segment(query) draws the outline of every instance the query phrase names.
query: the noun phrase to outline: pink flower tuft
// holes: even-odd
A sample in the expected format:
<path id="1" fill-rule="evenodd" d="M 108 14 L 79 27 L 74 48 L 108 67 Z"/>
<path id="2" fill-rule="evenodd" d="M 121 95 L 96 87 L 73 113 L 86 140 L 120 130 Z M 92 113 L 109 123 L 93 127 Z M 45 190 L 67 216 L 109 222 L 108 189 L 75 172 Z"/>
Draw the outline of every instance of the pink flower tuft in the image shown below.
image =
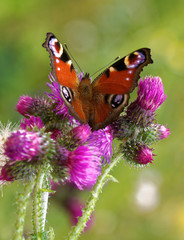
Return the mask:
<path id="1" fill-rule="evenodd" d="M 72 225 L 76 225 L 78 222 L 78 218 L 82 216 L 82 210 L 85 206 L 84 204 L 77 199 L 75 198 L 69 198 L 71 199 L 67 199 L 67 201 L 65 205 L 65 206 L 67 210 L 70 214 Z M 92 215 L 86 224 L 85 229 L 86 230 L 90 228 L 93 223 L 94 215 L 93 217 L 93 213 Z"/>
<path id="2" fill-rule="evenodd" d="M 11 136 L 9 137 L 5 143 L 5 155 L 10 158 L 10 160 L 14 161 L 25 160 L 30 160 L 36 156 L 40 153 L 40 146 L 41 138 L 37 136 L 39 135 L 37 133 L 25 131 L 26 130 L 17 130 L 19 131 L 12 132 Z"/>
<path id="3" fill-rule="evenodd" d="M 86 188 L 91 187 L 96 183 L 97 179 L 101 172 L 101 167 L 100 169 L 101 163 L 101 158 L 99 157 L 100 153 L 98 149 L 94 147 L 93 148 L 88 146 L 80 146 L 72 152 L 69 152 L 67 163 L 68 170 L 70 178 L 70 182 L 75 184 L 80 190 L 83 190 L 84 186 Z"/>
<path id="4" fill-rule="evenodd" d="M 127 116 L 135 122 L 140 123 L 146 124 L 152 122 L 155 116 L 155 112 L 158 107 L 164 102 L 167 96 L 165 95 L 164 94 L 164 90 L 161 78 L 157 77 L 146 77 L 144 81 L 141 79 L 139 84 L 138 87 L 138 96 L 136 100 L 128 106 L 127 111 Z"/>
<path id="5" fill-rule="evenodd" d="M 75 142 L 81 145 L 85 143 L 90 135 L 91 133 L 91 129 L 88 124 L 84 125 L 81 125 L 72 129 L 71 132 L 71 133 L 73 137 Z"/>
<path id="6" fill-rule="evenodd" d="M 170 135 L 170 129 L 165 127 L 167 126 L 165 125 L 160 125 L 158 129 L 160 140 L 166 138 L 167 138 L 168 135 Z"/>
<path id="7" fill-rule="evenodd" d="M 28 118 L 21 119 L 21 123 L 20 125 L 21 129 L 22 129 L 26 130 L 28 126 L 31 130 L 35 127 L 38 127 L 36 128 L 40 129 L 44 127 L 44 125 L 40 117 L 31 116 Z"/>
<path id="8" fill-rule="evenodd" d="M 9 182 L 14 181 L 14 177 L 12 175 L 10 170 L 11 166 L 12 163 L 8 163 L 6 164 L 2 167 L 0 177 L 0 182 L 1 180 L 3 184 L 4 183 L 8 181 Z"/>
<path id="9" fill-rule="evenodd" d="M 141 147 L 138 151 L 136 157 L 136 161 L 140 164 L 145 164 L 143 165 L 150 163 L 152 163 L 153 159 L 153 157 L 152 150 L 150 148 L 146 147 Z"/>
<path id="10" fill-rule="evenodd" d="M 88 141 L 89 145 L 97 147 L 101 153 L 102 157 L 103 155 L 103 160 L 106 163 L 111 161 L 112 151 L 112 146 L 113 134 L 112 136 L 111 131 L 108 125 L 106 128 L 102 129 L 100 129 L 97 131 L 92 132 L 92 133 L 89 137 Z"/>
<path id="11" fill-rule="evenodd" d="M 21 96 L 19 101 L 18 102 L 16 106 L 16 109 L 21 115 L 26 116 L 29 114 L 29 111 L 32 107 L 32 103 L 33 105 L 34 99 L 32 97 L 28 96 Z"/>
<path id="12" fill-rule="evenodd" d="M 55 80 L 51 73 L 49 77 L 51 83 L 47 83 L 47 85 L 52 91 L 52 93 L 46 93 L 46 95 L 56 103 L 56 108 L 53 110 L 56 111 L 58 115 L 59 114 L 63 115 L 63 118 L 69 118 L 70 122 L 72 123 L 74 118 L 69 113 L 68 109 L 64 103 L 63 99 L 62 99 L 60 91 L 61 91 L 60 86 L 60 84 L 56 81 Z"/>

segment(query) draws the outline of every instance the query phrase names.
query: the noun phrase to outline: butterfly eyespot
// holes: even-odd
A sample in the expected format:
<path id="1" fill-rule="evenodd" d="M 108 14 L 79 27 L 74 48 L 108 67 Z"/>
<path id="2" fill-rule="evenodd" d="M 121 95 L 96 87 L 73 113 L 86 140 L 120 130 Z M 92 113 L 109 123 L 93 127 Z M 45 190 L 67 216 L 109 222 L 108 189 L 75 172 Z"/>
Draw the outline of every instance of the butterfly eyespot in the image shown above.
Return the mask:
<path id="1" fill-rule="evenodd" d="M 111 104 L 112 108 L 116 108 L 122 104 L 124 100 L 124 95 L 114 95 L 111 100 Z"/>
<path id="2" fill-rule="evenodd" d="M 131 55 L 126 56 L 124 62 L 127 68 L 129 69 L 133 69 L 137 67 L 143 63 L 145 62 L 145 54 L 139 51 L 140 52 L 136 52 L 129 54 Z"/>
<path id="3" fill-rule="evenodd" d="M 68 103 L 71 103 L 72 101 L 72 93 L 70 89 L 68 87 L 62 86 L 61 89 L 62 94 L 65 99 Z"/>
<path id="4" fill-rule="evenodd" d="M 117 108 L 124 103 L 124 99 L 125 101 L 126 99 L 124 95 L 118 95 L 110 94 L 110 95 L 108 94 L 104 96 L 106 97 L 104 98 L 106 103 L 111 106 L 111 108 L 115 109 L 116 108 Z"/>
<path id="5" fill-rule="evenodd" d="M 57 39 L 52 37 L 49 42 L 49 47 L 50 49 L 53 53 L 55 57 L 60 58 L 62 56 L 63 52 L 63 48 L 62 46 Z"/>

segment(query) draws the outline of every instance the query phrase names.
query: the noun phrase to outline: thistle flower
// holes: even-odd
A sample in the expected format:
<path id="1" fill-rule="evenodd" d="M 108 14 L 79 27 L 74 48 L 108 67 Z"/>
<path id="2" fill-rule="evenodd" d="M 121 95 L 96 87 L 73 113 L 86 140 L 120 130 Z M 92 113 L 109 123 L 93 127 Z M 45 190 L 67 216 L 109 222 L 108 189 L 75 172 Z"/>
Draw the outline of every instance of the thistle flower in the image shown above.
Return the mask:
<path id="1" fill-rule="evenodd" d="M 76 225 L 78 222 L 78 218 L 82 216 L 84 206 L 85 207 L 86 207 L 84 203 L 81 200 L 77 190 L 76 186 L 70 183 L 64 184 L 63 184 L 56 182 L 51 181 L 51 189 L 60 194 L 53 194 L 52 196 L 54 201 L 58 203 L 57 204 L 63 208 L 63 206 L 68 213 L 71 221 L 72 226 L 73 225 Z M 94 219 L 94 214 L 92 214 L 90 218 L 86 224 L 85 229 L 85 230 L 89 230 L 91 227 L 93 223 Z"/>
<path id="2" fill-rule="evenodd" d="M 99 156 L 100 154 L 98 148 L 86 146 L 80 146 L 72 152 L 69 152 L 68 157 L 66 164 L 68 169 L 69 176 L 69 180 L 70 182 L 75 184 L 82 191 L 84 187 L 91 187 L 96 183 L 97 177 L 100 175 L 101 171 L 101 167 L 100 169 L 101 164 L 101 160 Z"/>
<path id="3" fill-rule="evenodd" d="M 51 132 L 51 136 L 50 137 L 55 140 L 57 140 L 57 138 L 61 138 L 62 136 L 62 131 L 58 129 L 54 128 L 56 129 L 51 129 L 50 132 Z"/>
<path id="4" fill-rule="evenodd" d="M 5 164 L 7 160 L 7 156 L 5 156 L 4 151 L 4 144 L 8 138 L 10 136 L 12 131 L 14 130 L 15 126 L 14 126 L 10 123 L 8 123 L 5 127 L 0 121 L 0 167 L 4 165 Z"/>
<path id="5" fill-rule="evenodd" d="M 10 160 L 15 161 L 27 160 L 31 160 L 41 152 L 40 143 L 41 143 L 41 139 L 38 135 L 37 133 L 25 131 L 26 130 L 17 130 L 19 131 L 12 132 L 11 136 L 9 137 L 5 143 L 5 154 Z"/>
<path id="6" fill-rule="evenodd" d="M 34 127 L 38 127 L 36 128 L 40 129 L 44 127 L 44 125 L 40 117 L 30 116 L 29 116 L 28 120 L 27 118 L 21 119 L 21 123 L 20 125 L 21 129 L 22 129 L 26 130 L 27 128 L 28 127 L 31 131 Z"/>
<path id="7" fill-rule="evenodd" d="M 169 134 L 170 136 L 170 132 L 169 128 L 166 128 L 166 125 L 159 125 L 158 127 L 158 131 L 160 140 L 164 139 L 165 137 L 166 139 Z"/>
<path id="8" fill-rule="evenodd" d="M 73 116 L 70 115 L 68 109 L 64 103 L 63 99 L 61 98 L 60 89 L 60 84 L 56 81 L 55 80 L 51 73 L 49 76 L 49 78 L 51 83 L 47 83 L 47 85 L 52 91 L 52 93 L 47 93 L 45 92 L 48 97 L 53 100 L 56 104 L 56 106 L 54 110 L 58 114 L 63 116 L 63 118 L 69 118 L 70 122 L 73 123 Z"/>
<path id="9" fill-rule="evenodd" d="M 152 163 L 154 154 L 152 154 L 152 150 L 148 147 L 152 144 L 161 139 L 168 136 L 170 130 L 163 126 L 158 124 L 154 122 L 156 109 L 165 101 L 166 97 L 164 93 L 163 85 L 161 79 L 158 77 L 146 77 L 144 81 L 141 80 L 138 86 L 138 96 L 136 100 L 128 106 L 127 110 L 125 115 L 119 117 L 119 118 L 116 122 L 112 124 L 113 134 L 115 136 L 122 141 L 121 149 L 124 154 L 126 160 L 131 163 L 145 164 Z"/>
<path id="10" fill-rule="evenodd" d="M 80 145 L 84 144 L 87 140 L 91 133 L 91 129 L 88 124 L 84 125 L 81 125 L 74 128 L 70 131 L 70 132 L 75 143 L 79 144 Z"/>
<path id="11" fill-rule="evenodd" d="M 15 179 L 11 173 L 11 171 L 9 170 L 11 166 L 12 163 L 9 162 L 7 163 L 2 167 L 0 176 L 0 180 L 2 183 L 14 181 Z"/>
<path id="12" fill-rule="evenodd" d="M 103 158 L 103 162 L 108 163 L 106 162 L 110 162 L 112 154 L 112 143 L 113 137 L 109 126 L 105 127 L 107 128 L 101 129 L 100 129 L 97 131 L 91 132 L 93 133 L 89 136 L 88 141 L 87 141 L 90 146 L 94 146 L 98 148 L 101 153 L 101 154 Z"/>
<path id="13" fill-rule="evenodd" d="M 16 107 L 17 111 L 22 115 L 26 117 L 31 116 L 33 116 L 32 115 L 37 117 L 38 116 L 40 117 L 44 124 L 50 121 L 52 110 L 52 103 L 42 97 L 30 98 L 32 97 L 26 96 L 21 96 Z"/>
<path id="14" fill-rule="evenodd" d="M 145 164 L 152 163 L 153 159 L 153 157 L 152 150 L 150 148 L 142 146 L 143 147 L 140 147 L 136 154 L 136 158 L 134 159 L 138 162 L 136 163 L 147 165 Z"/>
<path id="15" fill-rule="evenodd" d="M 136 100 L 128 106 L 127 111 L 127 115 L 130 119 L 138 124 L 142 124 L 145 125 L 152 122 L 155 116 L 155 112 L 158 107 L 165 101 L 166 97 L 166 95 L 164 95 L 164 91 L 162 82 L 161 78 L 157 77 L 147 77 L 143 82 L 142 78 L 138 86 L 138 96 Z"/>
<path id="16" fill-rule="evenodd" d="M 32 108 L 34 100 L 32 97 L 28 96 L 21 96 L 19 101 L 18 102 L 16 106 L 16 109 L 21 115 L 26 116 L 27 116 Z"/>
<path id="17" fill-rule="evenodd" d="M 135 140 L 129 141 L 131 140 L 125 140 L 123 144 L 123 148 L 122 149 L 124 156 L 125 160 L 130 164 L 134 166 L 146 165 L 150 163 L 153 163 L 153 158 L 154 154 L 152 153 L 152 149 L 151 149 L 145 144 Z"/>
<path id="18" fill-rule="evenodd" d="M 82 216 L 82 209 L 86 206 L 80 201 L 78 200 L 80 199 L 69 197 L 71 198 L 66 199 L 66 202 L 65 200 L 64 205 L 67 211 L 69 212 L 72 224 L 72 225 L 76 225 L 78 222 L 78 218 Z M 86 230 L 90 228 L 93 222 L 94 215 L 93 217 L 93 214 L 86 224 L 85 229 Z"/>
<path id="19" fill-rule="evenodd" d="M 72 223 L 72 225 L 76 225 L 78 221 L 78 217 L 81 217 L 82 215 L 82 208 L 84 207 L 82 203 L 78 201 L 80 200 L 72 198 L 71 199 L 67 199 L 66 203 L 65 204 L 66 209 L 69 211 Z"/>

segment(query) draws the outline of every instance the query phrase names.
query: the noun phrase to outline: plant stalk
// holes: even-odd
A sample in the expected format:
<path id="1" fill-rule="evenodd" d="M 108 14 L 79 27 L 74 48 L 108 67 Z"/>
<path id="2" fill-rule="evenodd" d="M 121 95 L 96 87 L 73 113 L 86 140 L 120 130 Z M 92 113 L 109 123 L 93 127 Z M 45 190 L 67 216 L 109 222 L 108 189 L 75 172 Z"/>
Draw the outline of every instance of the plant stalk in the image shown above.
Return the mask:
<path id="1" fill-rule="evenodd" d="M 95 205 L 99 197 L 99 195 L 102 191 L 102 189 L 104 185 L 108 180 L 112 180 L 116 182 L 118 181 L 112 176 L 108 174 L 110 173 L 110 172 L 116 165 L 120 160 L 122 157 L 122 155 L 119 155 L 111 162 L 105 170 L 100 176 L 96 184 L 88 201 L 87 205 L 83 210 L 83 214 L 79 219 L 77 224 L 72 230 L 69 234 L 67 239 L 70 240 L 77 240 L 80 234 L 84 229 L 88 220 L 89 220 L 91 213 L 94 211 Z"/>
<path id="2" fill-rule="evenodd" d="M 13 240 L 22 240 L 23 238 L 23 230 L 25 217 L 27 205 L 31 192 L 32 193 L 34 185 L 35 185 L 35 181 L 33 179 L 32 181 L 28 180 L 27 184 L 25 185 L 23 193 L 22 193 L 18 195 L 17 204 L 17 219 L 15 225 L 16 230 L 14 235 Z"/>
<path id="3" fill-rule="evenodd" d="M 46 216 L 48 204 L 48 200 L 49 192 L 43 190 L 45 186 L 45 173 L 43 173 L 41 169 L 40 170 L 38 173 L 36 181 L 35 190 L 33 200 L 33 226 L 35 237 L 36 235 L 39 240 L 40 236 L 44 233 L 45 228 Z"/>

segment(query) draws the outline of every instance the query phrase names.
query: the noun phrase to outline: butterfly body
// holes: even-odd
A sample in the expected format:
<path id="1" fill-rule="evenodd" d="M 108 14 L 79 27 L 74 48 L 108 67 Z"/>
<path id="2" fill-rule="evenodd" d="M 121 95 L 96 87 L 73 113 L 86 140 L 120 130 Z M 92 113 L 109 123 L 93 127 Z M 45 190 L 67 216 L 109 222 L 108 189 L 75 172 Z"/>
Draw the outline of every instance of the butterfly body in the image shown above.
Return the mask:
<path id="1" fill-rule="evenodd" d="M 69 110 L 70 113 L 78 120 L 82 123 L 88 123 L 94 131 L 95 130 L 105 127 L 117 118 L 127 104 L 129 99 L 129 95 L 137 85 L 140 73 L 145 65 L 152 62 L 150 54 L 150 49 L 144 48 L 135 51 L 114 63 L 103 72 L 92 82 L 90 79 L 89 74 L 85 74 L 81 81 L 77 76 L 76 71 L 66 50 L 56 37 L 52 33 L 48 33 L 45 43 L 42 45 L 46 48 L 50 55 L 51 62 L 52 74 L 56 80 L 60 83 L 61 92 L 61 96 Z"/>

